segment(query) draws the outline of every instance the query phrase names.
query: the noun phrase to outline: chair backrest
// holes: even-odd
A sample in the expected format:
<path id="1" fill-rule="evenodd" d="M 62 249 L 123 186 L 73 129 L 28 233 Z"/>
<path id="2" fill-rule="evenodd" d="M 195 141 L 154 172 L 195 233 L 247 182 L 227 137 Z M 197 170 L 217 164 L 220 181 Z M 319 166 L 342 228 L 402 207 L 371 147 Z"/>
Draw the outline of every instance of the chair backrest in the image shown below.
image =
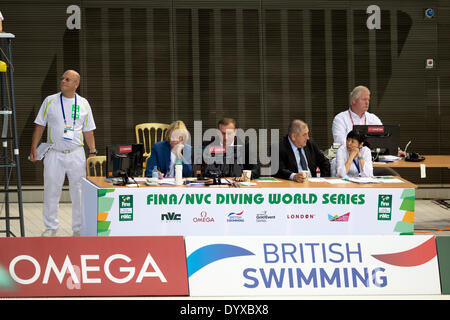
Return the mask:
<path id="1" fill-rule="evenodd" d="M 165 134 L 168 128 L 169 128 L 169 124 L 157 123 L 143 123 L 135 125 L 136 139 L 137 143 L 143 143 L 144 147 L 144 158 L 148 158 L 151 153 L 151 149 L 154 143 L 164 140 Z"/>
<path id="2" fill-rule="evenodd" d="M 106 156 L 95 156 L 86 159 L 86 164 L 87 176 L 105 176 L 106 172 L 106 167 L 104 171 L 104 167 L 106 166 Z"/>

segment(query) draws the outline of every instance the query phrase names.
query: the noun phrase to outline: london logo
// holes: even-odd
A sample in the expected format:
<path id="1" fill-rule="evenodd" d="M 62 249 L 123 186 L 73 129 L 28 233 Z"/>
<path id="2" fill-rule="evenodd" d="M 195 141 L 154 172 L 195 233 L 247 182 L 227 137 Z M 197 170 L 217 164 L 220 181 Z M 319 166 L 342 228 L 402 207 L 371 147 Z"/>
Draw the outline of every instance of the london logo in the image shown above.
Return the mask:
<path id="1" fill-rule="evenodd" d="M 291 213 L 293 214 L 287 214 L 286 217 L 289 220 L 310 220 L 314 219 L 315 215 L 316 214 L 297 214 Z"/>
<path id="2" fill-rule="evenodd" d="M 119 221 L 133 221 L 133 195 L 119 195 Z"/>
<path id="3" fill-rule="evenodd" d="M 336 215 L 332 216 L 333 215 L 328 215 L 328 220 L 332 222 L 348 222 L 350 214 L 350 212 L 347 213 L 340 216 Z"/>

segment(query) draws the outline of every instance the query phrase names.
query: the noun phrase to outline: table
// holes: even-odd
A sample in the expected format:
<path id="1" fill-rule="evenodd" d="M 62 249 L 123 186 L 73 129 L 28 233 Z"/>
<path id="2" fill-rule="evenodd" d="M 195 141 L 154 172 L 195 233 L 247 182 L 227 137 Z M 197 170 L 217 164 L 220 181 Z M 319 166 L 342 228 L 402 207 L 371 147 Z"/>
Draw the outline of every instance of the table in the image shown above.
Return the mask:
<path id="1" fill-rule="evenodd" d="M 392 162 L 383 163 L 379 162 L 374 162 L 372 167 L 380 167 L 403 168 L 420 168 L 420 178 L 426 178 L 426 168 L 450 168 L 450 155 L 425 155 L 425 160 L 418 162 L 412 162 L 406 161 L 402 159 Z"/>
<path id="2" fill-rule="evenodd" d="M 422 163 L 427 167 L 436 168 L 441 168 L 450 167 L 450 155 L 425 155 L 425 160 L 420 162 L 408 162 L 403 159 L 392 162 L 384 163 L 377 162 L 372 165 L 375 167 L 382 167 L 384 166 L 396 168 L 419 168 Z"/>
<path id="3" fill-rule="evenodd" d="M 141 181 L 138 187 L 127 187 L 115 186 L 104 181 L 103 177 L 91 177 L 82 181 L 82 202 L 83 223 L 81 234 L 87 236 L 189 235 L 274 235 L 363 234 L 413 234 L 414 226 L 414 202 L 416 185 L 398 177 L 398 183 L 363 184 L 347 183 L 330 184 L 326 182 L 308 182 L 303 184 L 277 179 L 280 182 L 258 182 L 256 186 L 236 188 L 170 186 L 148 187 Z"/>

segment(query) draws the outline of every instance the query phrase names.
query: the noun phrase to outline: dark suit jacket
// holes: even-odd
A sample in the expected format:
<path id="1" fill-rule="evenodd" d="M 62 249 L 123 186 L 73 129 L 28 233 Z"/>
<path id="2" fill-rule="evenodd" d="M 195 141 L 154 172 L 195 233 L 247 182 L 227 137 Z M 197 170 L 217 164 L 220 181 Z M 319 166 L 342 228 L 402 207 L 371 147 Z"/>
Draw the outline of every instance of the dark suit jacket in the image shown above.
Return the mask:
<path id="1" fill-rule="evenodd" d="M 279 170 L 275 176 L 284 179 L 289 179 L 290 175 L 298 172 L 298 165 L 296 161 L 295 155 L 293 151 L 287 135 L 280 140 L 279 149 Z M 316 143 L 310 139 L 304 148 L 308 164 L 309 169 L 313 177 L 316 177 L 316 167 L 319 167 L 321 172 L 321 177 L 330 177 L 330 164 L 329 160 L 325 157 L 319 149 Z"/>
<path id="2" fill-rule="evenodd" d="M 245 159 L 239 161 L 236 159 L 237 153 L 235 153 L 235 164 L 209 164 L 203 169 L 208 177 L 208 170 L 220 170 L 224 177 L 240 177 L 243 170 L 252 170 L 251 179 L 256 179 L 260 177 L 260 166 L 256 163 L 250 164 L 250 148 L 248 142 L 243 143 L 235 137 L 234 145 L 239 145 L 244 146 Z M 216 143 L 216 141 L 210 142 L 203 142 L 203 148 L 207 148 L 213 146 L 220 146 L 220 143 Z"/>
<path id="3" fill-rule="evenodd" d="M 147 161 L 145 176 L 147 177 L 151 177 L 154 166 L 156 166 L 161 173 L 165 174 L 169 172 L 170 166 L 170 156 L 171 150 L 169 141 L 165 140 L 164 141 L 158 142 L 153 145 L 151 151 L 151 155 Z M 192 147 L 186 144 L 182 152 L 183 155 L 182 159 L 183 165 L 183 177 L 192 177 L 192 157 L 191 159 Z"/>

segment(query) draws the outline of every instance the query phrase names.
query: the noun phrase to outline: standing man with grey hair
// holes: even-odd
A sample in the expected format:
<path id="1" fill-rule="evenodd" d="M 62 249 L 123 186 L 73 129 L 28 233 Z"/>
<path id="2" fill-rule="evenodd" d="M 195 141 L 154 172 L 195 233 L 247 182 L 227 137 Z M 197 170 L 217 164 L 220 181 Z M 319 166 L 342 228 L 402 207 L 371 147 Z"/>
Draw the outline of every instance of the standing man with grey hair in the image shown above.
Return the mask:
<path id="1" fill-rule="evenodd" d="M 32 138 L 30 157 L 30 161 L 36 161 L 37 155 L 36 149 L 40 141 L 45 128 L 47 127 L 47 141 L 51 146 L 44 159 L 44 193 L 43 214 L 44 224 L 46 229 L 41 236 L 55 236 L 59 226 L 58 215 L 58 206 L 66 174 L 68 178 L 70 195 L 72 203 L 72 224 L 73 236 L 79 236 L 82 222 L 81 211 L 81 181 L 86 175 L 86 158 L 84 149 L 83 136 L 89 146 L 89 157 L 96 155 L 94 133 L 95 125 L 91 108 L 87 100 L 76 93 L 80 80 L 80 76 L 75 70 L 68 70 L 61 76 L 60 87 L 61 92 L 45 97 L 35 121 L 35 127 Z"/>
<path id="2" fill-rule="evenodd" d="M 332 131 L 334 142 L 345 146 L 347 134 L 352 130 L 354 125 L 382 125 L 381 120 L 374 114 L 368 112 L 370 101 L 370 92 L 368 88 L 364 86 L 357 86 L 351 91 L 349 98 L 350 108 L 335 115 L 332 125 Z"/>
<path id="3" fill-rule="evenodd" d="M 360 85 L 354 88 L 350 94 L 349 98 L 350 108 L 337 114 L 334 119 L 332 125 L 332 131 L 334 142 L 342 145 L 346 145 L 346 138 L 348 133 L 353 130 L 353 125 L 383 125 L 380 119 L 374 114 L 368 112 L 370 101 L 370 92 L 368 88 Z M 378 167 L 374 169 L 374 175 L 378 176 L 385 175 L 389 175 L 400 176 L 397 172 L 391 168 L 387 167 Z M 405 156 L 405 152 L 401 150 L 398 151 L 398 156 Z"/>
<path id="4" fill-rule="evenodd" d="M 304 171 L 309 171 L 309 176 L 316 177 L 316 167 L 319 167 L 321 172 L 321 177 L 330 177 L 330 164 L 328 159 L 324 156 L 315 142 L 310 139 L 308 126 L 303 120 L 292 120 L 288 128 L 288 134 L 281 139 L 279 146 L 279 170 L 275 176 L 283 179 L 290 180 L 301 183 L 305 181 L 305 177 L 299 172 Z"/>

